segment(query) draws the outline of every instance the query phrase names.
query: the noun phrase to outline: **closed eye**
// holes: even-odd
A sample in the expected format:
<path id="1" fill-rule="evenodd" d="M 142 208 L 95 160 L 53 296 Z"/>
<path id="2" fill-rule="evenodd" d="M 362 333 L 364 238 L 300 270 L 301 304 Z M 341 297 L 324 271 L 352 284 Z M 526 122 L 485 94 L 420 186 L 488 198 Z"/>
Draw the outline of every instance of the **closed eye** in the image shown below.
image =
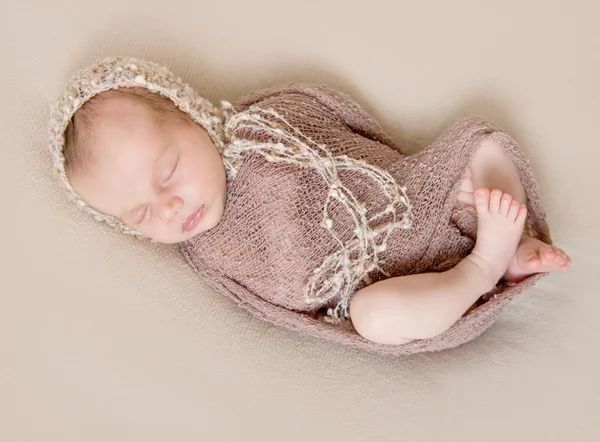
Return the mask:
<path id="1" fill-rule="evenodd" d="M 176 170 L 178 165 L 178 157 L 177 159 L 173 166 L 170 170 L 165 179 L 163 182 L 163 186 L 167 186 L 171 183 Z"/>
<path id="2" fill-rule="evenodd" d="M 135 223 L 137 225 L 142 223 L 146 219 L 148 214 L 149 214 L 150 209 L 149 206 L 146 206 L 142 211 L 141 209 L 138 215 L 137 220 Z"/>

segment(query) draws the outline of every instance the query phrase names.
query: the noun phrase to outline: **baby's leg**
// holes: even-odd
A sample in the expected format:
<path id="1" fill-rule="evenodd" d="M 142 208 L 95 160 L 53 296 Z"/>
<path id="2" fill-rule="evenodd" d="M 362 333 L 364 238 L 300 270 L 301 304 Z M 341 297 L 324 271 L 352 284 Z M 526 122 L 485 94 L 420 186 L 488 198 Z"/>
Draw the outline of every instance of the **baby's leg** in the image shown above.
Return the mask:
<path id="1" fill-rule="evenodd" d="M 460 202 L 467 204 L 474 205 L 473 193 L 476 188 L 483 187 L 499 189 L 513 196 L 514 199 L 522 203 L 526 204 L 526 192 L 520 180 L 519 174 L 514 164 L 504 153 L 501 147 L 491 140 L 485 140 L 474 157 L 467 171 L 467 177 L 463 183 L 458 198 Z M 570 268 L 571 261 L 564 251 L 556 247 L 544 243 L 527 235 L 523 235 L 520 245 L 504 276 L 507 281 L 517 282 L 532 274 Z"/>
<path id="2" fill-rule="evenodd" d="M 526 208 L 498 190 L 478 189 L 474 194 L 478 218 L 478 238 L 473 252 L 455 267 L 443 273 L 428 273 L 385 279 L 358 291 L 352 299 L 350 309 L 353 324 L 358 333 L 370 340 L 384 344 L 401 344 L 414 339 L 427 339 L 442 333 L 458 320 L 465 311 L 482 295 L 492 289 L 504 273 L 518 246 L 526 218 Z"/>

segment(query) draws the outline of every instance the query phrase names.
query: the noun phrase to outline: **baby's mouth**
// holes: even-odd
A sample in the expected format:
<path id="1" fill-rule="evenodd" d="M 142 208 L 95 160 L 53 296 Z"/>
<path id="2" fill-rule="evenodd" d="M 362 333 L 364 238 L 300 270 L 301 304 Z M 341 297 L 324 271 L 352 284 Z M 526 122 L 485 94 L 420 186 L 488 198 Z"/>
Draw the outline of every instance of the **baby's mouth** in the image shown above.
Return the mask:
<path id="1" fill-rule="evenodd" d="M 203 218 L 207 207 L 203 204 L 198 210 L 187 217 L 184 221 L 182 225 L 182 232 L 188 232 L 194 229 Z"/>

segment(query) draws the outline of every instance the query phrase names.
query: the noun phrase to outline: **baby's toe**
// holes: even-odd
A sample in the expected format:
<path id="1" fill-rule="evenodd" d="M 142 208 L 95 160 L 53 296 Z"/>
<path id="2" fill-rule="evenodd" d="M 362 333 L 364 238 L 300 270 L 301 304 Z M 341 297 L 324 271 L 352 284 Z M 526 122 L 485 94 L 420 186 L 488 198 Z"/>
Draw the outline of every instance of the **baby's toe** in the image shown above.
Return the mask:
<path id="1" fill-rule="evenodd" d="M 557 255 L 557 260 L 558 264 L 562 266 L 563 265 L 567 263 L 567 258 L 565 254 L 558 252 L 557 251 L 556 257 Z"/>
<path id="2" fill-rule="evenodd" d="M 528 210 L 526 205 L 521 204 L 515 222 L 518 224 L 524 225 L 527 216 Z"/>
<path id="3" fill-rule="evenodd" d="M 557 257 L 560 264 L 561 265 L 565 264 L 568 260 L 569 259 L 566 253 L 562 250 L 558 248 L 553 246 L 553 249 Z"/>
<path id="4" fill-rule="evenodd" d="M 500 208 L 501 200 L 503 193 L 499 190 L 496 189 L 491 192 L 490 201 L 490 203 L 489 207 L 491 212 L 495 214 L 500 212 Z"/>
<path id="5" fill-rule="evenodd" d="M 562 257 L 567 261 L 571 259 L 569 257 L 563 250 L 559 249 L 558 248 L 558 252 L 560 255 Z"/>
<path id="6" fill-rule="evenodd" d="M 504 194 L 501 199 L 500 206 L 500 214 L 508 217 L 509 211 L 511 207 L 512 199 L 511 195 L 507 194 Z"/>
<path id="7" fill-rule="evenodd" d="M 568 269 L 571 265 L 571 259 L 565 252 L 560 249 L 558 249 L 561 257 L 560 268 L 564 270 Z"/>
<path id="8" fill-rule="evenodd" d="M 489 210 L 490 191 L 486 188 L 479 188 L 475 190 L 474 195 L 475 203 L 478 213 L 481 213 Z"/>
<path id="9" fill-rule="evenodd" d="M 518 215 L 520 207 L 520 205 L 517 201 L 513 200 L 511 203 L 507 217 L 508 220 L 514 222 L 516 219 Z"/>

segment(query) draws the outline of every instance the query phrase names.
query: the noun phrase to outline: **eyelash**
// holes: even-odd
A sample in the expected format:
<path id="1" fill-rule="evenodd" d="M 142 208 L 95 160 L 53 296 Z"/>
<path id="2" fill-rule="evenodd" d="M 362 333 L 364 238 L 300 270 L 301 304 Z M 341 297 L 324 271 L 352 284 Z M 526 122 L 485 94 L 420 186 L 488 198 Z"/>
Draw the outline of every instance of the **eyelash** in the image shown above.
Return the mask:
<path id="1" fill-rule="evenodd" d="M 163 186 L 167 186 L 170 182 L 173 177 L 178 165 L 178 159 L 177 159 L 170 173 L 169 174 L 167 179 L 163 182 Z"/>
<path id="2" fill-rule="evenodd" d="M 143 214 L 141 218 L 136 224 L 140 224 L 146 219 L 147 215 L 149 212 L 149 207 L 146 207 L 144 210 Z"/>

